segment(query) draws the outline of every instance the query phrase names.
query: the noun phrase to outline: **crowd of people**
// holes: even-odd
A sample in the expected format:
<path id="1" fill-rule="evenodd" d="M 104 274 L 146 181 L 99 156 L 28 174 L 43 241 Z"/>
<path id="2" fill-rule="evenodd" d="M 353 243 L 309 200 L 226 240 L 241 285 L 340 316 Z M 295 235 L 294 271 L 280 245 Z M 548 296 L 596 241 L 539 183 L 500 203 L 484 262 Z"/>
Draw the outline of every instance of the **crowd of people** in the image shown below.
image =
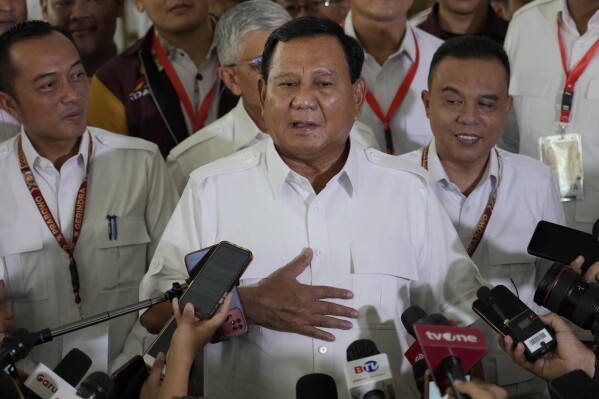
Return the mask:
<path id="1" fill-rule="evenodd" d="M 404 354 L 411 341 L 399 320 L 404 310 L 413 305 L 483 331 L 490 348 L 474 375 L 484 379 L 454 386 L 477 399 L 548 395 L 547 382 L 578 368 L 599 380 L 597 355 L 580 341 L 590 339 L 583 331 L 574 331 L 559 317 L 533 302 L 535 289 L 552 262 L 528 254 L 527 245 L 539 221 L 548 221 L 590 233 L 599 217 L 599 175 L 593 165 L 599 146 L 592 129 L 599 124 L 599 0 L 439 0 L 415 13 L 413 0 L 134 0 L 137 11 L 152 23 L 146 34 L 119 53 L 114 33 L 125 6 L 122 0 L 40 0 L 38 12 L 45 21 L 28 21 L 26 0 L 0 0 L 0 180 L 4 185 L 0 203 L 0 335 L 19 327 L 31 331 L 60 326 L 161 294 L 188 277 L 184 256 L 225 240 L 252 250 L 254 260 L 239 281 L 238 293 L 250 329 L 243 336 L 208 345 L 212 334 L 227 317 L 230 298 L 213 319 L 198 321 L 189 305 L 181 312 L 176 300 L 66 335 L 36 348 L 17 366 L 29 374 L 39 362 L 53 368 L 73 346 L 91 355 L 94 369 L 110 373 L 146 349 L 174 312 L 179 324 L 168 355 L 158 357 L 141 395 L 147 398 L 181 397 L 196 391 L 213 398 L 292 398 L 299 377 L 316 372 L 331 375 L 342 388 L 346 347 L 358 338 L 372 339 L 389 358 L 397 397 L 420 397 Z M 510 338 L 496 340 L 495 333 L 471 308 L 480 286 L 505 285 L 557 332 L 558 351 L 531 364 Z M 582 278 L 599 282 L 599 265 L 592 266 Z M 159 375 L 166 360 L 167 374 L 161 384 Z M 579 272 L 580 258 L 571 264 Z"/>

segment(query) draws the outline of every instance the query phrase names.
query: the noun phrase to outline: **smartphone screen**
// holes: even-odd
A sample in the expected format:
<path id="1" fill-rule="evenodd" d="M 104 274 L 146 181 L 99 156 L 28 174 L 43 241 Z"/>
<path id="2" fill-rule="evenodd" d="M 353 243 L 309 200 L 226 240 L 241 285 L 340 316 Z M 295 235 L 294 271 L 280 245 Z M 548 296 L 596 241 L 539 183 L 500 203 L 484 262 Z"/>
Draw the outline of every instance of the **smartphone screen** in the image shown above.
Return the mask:
<path id="1" fill-rule="evenodd" d="M 162 352 L 166 354 L 170 346 L 173 334 L 177 327 L 177 323 L 173 315 L 160 332 L 157 337 L 152 343 L 145 353 L 143 358 L 145 362 L 148 366 L 152 365 L 158 353 Z"/>
<path id="2" fill-rule="evenodd" d="M 505 320 L 514 318 L 521 313 L 529 309 L 526 305 L 509 290 L 505 286 L 499 285 L 491 289 L 494 300 L 490 301 L 482 301 L 479 299 L 474 302 L 472 306 L 473 310 L 486 322 L 494 328 L 500 335 L 507 335 L 503 328 Z"/>
<path id="3" fill-rule="evenodd" d="M 214 250 L 202 266 L 194 280 L 190 284 L 187 290 L 181 297 L 179 301 L 181 308 L 187 303 L 193 303 L 196 314 L 203 317 L 210 317 L 217 311 L 222 299 L 228 293 L 252 260 L 252 255 L 250 251 L 227 242 L 223 240 Z"/>
<path id="4" fill-rule="evenodd" d="M 537 225 L 529 244 L 528 248 L 528 252 L 533 255 L 546 259 L 563 263 L 568 265 L 579 255 L 584 256 L 585 261 L 582 267 L 585 271 L 591 265 L 599 259 L 599 244 L 596 238 L 591 234 L 564 226 L 545 221 L 540 221 Z"/>

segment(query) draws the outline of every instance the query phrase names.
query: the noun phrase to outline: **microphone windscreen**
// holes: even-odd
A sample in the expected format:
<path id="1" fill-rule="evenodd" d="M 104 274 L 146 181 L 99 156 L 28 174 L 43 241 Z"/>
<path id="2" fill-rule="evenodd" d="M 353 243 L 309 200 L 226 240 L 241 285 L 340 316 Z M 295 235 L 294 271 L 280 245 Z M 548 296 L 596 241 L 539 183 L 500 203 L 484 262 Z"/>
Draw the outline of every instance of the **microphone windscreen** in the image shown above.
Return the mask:
<path id="1" fill-rule="evenodd" d="M 488 301 L 492 295 L 492 290 L 485 286 L 482 286 L 477 290 L 476 294 L 478 299 L 484 302 Z"/>
<path id="2" fill-rule="evenodd" d="M 349 345 L 346 351 L 347 360 L 348 362 L 372 356 L 376 355 L 380 353 L 374 342 L 368 339 L 358 339 Z"/>
<path id="3" fill-rule="evenodd" d="M 91 366 L 92 362 L 91 358 L 77 348 L 73 348 L 58 364 L 54 369 L 54 372 L 72 386 L 75 387 L 83 378 Z"/>
<path id="4" fill-rule="evenodd" d="M 401 320 L 404 327 L 409 334 L 414 338 L 416 338 L 413 326 L 418 323 L 428 315 L 423 309 L 418 306 L 411 306 L 403 312 L 401 316 Z"/>
<path id="5" fill-rule="evenodd" d="M 304 375 L 296 382 L 296 399 L 338 399 L 336 385 L 334 379 L 329 375 L 318 373 L 314 373 L 312 374 Z"/>
<path id="6" fill-rule="evenodd" d="M 114 397 L 114 384 L 111 378 L 105 373 L 98 371 L 96 371 L 87 376 L 81 383 L 77 390 L 77 395 L 84 399 L 110 399 Z"/>

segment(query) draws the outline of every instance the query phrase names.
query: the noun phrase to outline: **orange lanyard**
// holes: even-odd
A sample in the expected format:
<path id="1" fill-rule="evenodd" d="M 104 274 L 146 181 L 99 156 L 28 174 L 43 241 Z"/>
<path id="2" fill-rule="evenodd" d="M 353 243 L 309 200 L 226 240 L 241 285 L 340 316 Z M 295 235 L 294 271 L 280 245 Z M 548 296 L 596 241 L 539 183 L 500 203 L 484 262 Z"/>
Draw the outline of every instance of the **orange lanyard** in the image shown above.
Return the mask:
<path id="1" fill-rule="evenodd" d="M 394 149 L 390 125 L 391 123 L 391 119 L 405 98 L 414 79 L 419 65 L 419 45 L 414 31 L 412 31 L 415 45 L 415 60 L 398 90 L 392 101 L 392 103 L 386 115 L 385 115 L 376 99 L 370 90 L 367 90 L 366 95 L 366 99 L 370 107 L 381 122 L 383 122 L 387 154 L 394 154 Z"/>
<path id="2" fill-rule="evenodd" d="M 499 184 L 501 180 L 501 163 L 499 160 L 499 153 L 497 153 L 499 166 L 499 176 L 498 183 L 491 194 L 487 204 L 478 222 L 470 243 L 467 248 L 467 253 L 471 258 L 481 241 L 491 218 L 496 201 Z M 421 160 L 421 165 L 423 168 L 428 170 L 428 156 L 430 144 L 427 144 L 423 150 Z"/>
<path id="3" fill-rule="evenodd" d="M 199 130 L 203 127 L 216 90 L 217 80 L 212 86 L 201 105 L 197 115 L 180 79 L 177 74 L 163 49 L 161 47 L 155 34 L 153 34 L 152 45 L 157 57 L 164 69 L 180 100 L 183 104 L 185 110 L 193 126 L 194 132 Z"/>
<path id="4" fill-rule="evenodd" d="M 595 53 L 599 47 L 599 38 L 570 72 L 567 66 L 567 60 L 565 48 L 562 37 L 559 18 L 557 24 L 557 29 L 560 52 L 563 68 L 566 75 L 566 81 L 562 97 L 560 111 L 560 122 L 564 124 L 568 124 L 570 120 L 574 90 L 577 81 L 587 67 Z"/>
<path id="5" fill-rule="evenodd" d="M 74 258 L 74 252 L 76 244 L 80 235 L 84 216 L 89 173 L 92 151 L 92 138 L 90 134 L 89 140 L 88 153 L 88 160 L 86 170 L 86 174 L 81 184 L 76 197 L 73 225 L 72 243 L 69 244 L 60 229 L 57 222 L 53 216 L 29 166 L 22 147 L 21 136 L 18 140 L 18 155 L 20 167 L 24 180 L 40 213 L 48 228 L 55 238 L 59 245 L 67 254 L 69 258 L 69 269 L 74 296 L 76 304 L 81 304 L 79 277 L 78 275 L 77 264 Z"/>

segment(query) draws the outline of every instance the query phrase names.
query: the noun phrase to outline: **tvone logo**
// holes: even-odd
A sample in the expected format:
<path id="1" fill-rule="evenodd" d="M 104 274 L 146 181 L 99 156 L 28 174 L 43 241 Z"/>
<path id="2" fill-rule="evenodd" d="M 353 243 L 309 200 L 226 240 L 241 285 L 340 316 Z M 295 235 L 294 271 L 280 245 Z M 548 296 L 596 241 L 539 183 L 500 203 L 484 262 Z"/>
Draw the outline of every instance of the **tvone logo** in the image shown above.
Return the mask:
<path id="1" fill-rule="evenodd" d="M 449 332 L 440 333 L 436 333 L 429 331 L 425 331 L 426 335 L 428 339 L 435 341 L 459 342 L 477 343 L 478 341 L 476 336 L 471 334 L 470 335 L 464 334 L 453 334 Z"/>
<path id="2" fill-rule="evenodd" d="M 358 366 L 354 367 L 354 372 L 355 374 L 359 374 L 363 372 L 373 372 L 378 370 L 379 369 L 379 365 L 376 361 L 372 360 L 368 360 L 370 361 L 365 362 L 363 366 Z"/>

